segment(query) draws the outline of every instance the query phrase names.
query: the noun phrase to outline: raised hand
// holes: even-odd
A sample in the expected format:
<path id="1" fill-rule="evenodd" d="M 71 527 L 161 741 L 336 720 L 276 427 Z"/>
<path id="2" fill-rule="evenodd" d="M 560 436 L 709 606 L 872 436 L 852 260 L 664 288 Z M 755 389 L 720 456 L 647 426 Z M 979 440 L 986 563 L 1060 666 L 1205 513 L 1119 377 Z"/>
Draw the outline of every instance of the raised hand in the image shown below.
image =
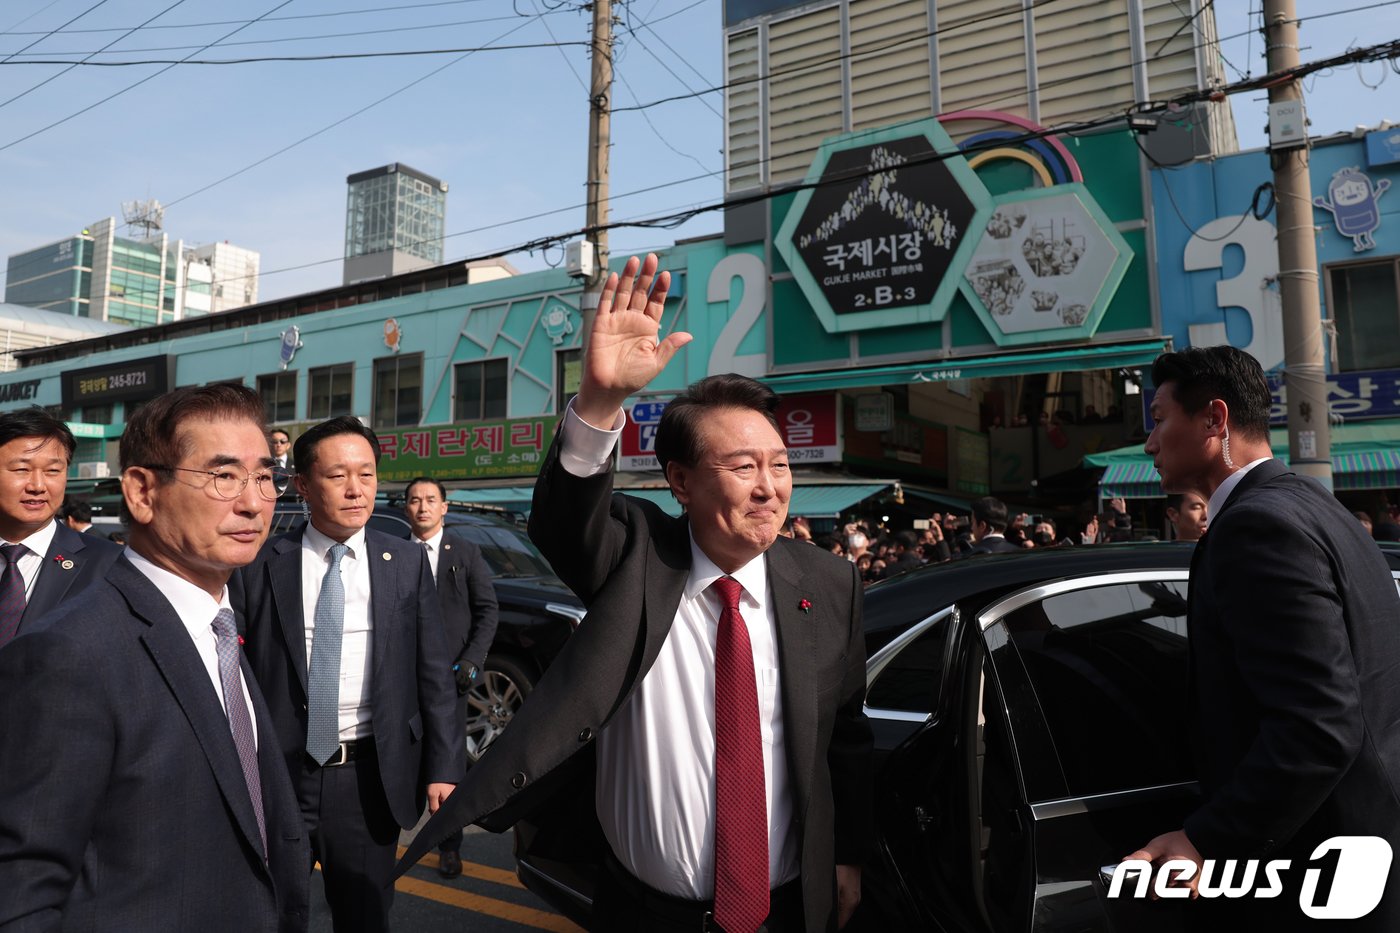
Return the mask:
<path id="1" fill-rule="evenodd" d="M 574 402 L 574 413 L 598 428 L 612 428 L 621 403 L 651 382 L 670 361 L 678 350 L 693 339 L 689 333 L 676 332 L 658 341 L 665 299 L 670 280 L 669 272 L 657 272 L 658 259 L 649 253 L 643 263 L 633 256 L 627 262 L 620 278 L 613 272 L 605 282 L 585 352 L 579 392 Z"/>

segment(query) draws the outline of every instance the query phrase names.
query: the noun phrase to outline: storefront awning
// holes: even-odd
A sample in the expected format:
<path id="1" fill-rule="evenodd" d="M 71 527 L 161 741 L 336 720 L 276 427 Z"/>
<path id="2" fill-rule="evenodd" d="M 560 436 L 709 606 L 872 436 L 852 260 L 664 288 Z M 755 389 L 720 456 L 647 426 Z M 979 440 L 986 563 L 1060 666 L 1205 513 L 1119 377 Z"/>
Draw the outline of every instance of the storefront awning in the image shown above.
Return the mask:
<path id="1" fill-rule="evenodd" d="M 794 485 L 788 511 L 790 515 L 812 518 L 836 518 L 853 505 L 890 489 L 894 485 L 890 482 L 871 482 L 816 485 Z M 681 508 L 668 489 L 644 489 L 624 489 L 616 490 L 627 495 L 648 500 L 656 504 L 670 515 L 681 515 Z"/>
<path id="2" fill-rule="evenodd" d="M 1050 372 L 1142 367 L 1150 365 L 1166 346 L 1166 337 L 1130 343 L 1083 346 L 1000 353 L 949 360 L 771 376 L 762 381 L 780 393 L 789 393 L 904 384 L 934 383 L 977 378 L 998 377 Z"/>
<path id="3" fill-rule="evenodd" d="M 1400 488 L 1400 423 L 1383 423 L 1334 426 L 1332 431 L 1333 486 L 1338 490 Z M 1157 472 L 1140 445 L 1087 455 L 1084 459 L 1085 466 L 1105 469 L 1100 481 L 1100 498 L 1159 498 L 1164 496 Z M 1287 462 L 1289 458 L 1287 431 L 1273 430 L 1270 439 L 1275 456 Z"/>

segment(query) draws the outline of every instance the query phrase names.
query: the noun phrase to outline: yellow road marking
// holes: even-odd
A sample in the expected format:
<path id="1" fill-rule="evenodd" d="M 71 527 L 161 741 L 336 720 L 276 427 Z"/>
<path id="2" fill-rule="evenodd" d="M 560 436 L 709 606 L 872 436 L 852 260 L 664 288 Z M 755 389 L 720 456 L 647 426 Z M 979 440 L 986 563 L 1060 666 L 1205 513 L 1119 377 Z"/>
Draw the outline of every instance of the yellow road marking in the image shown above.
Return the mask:
<path id="1" fill-rule="evenodd" d="M 518 905 L 405 876 L 400 878 L 395 884 L 396 891 L 532 927 L 556 933 L 578 933 L 582 929 L 564 917 L 534 908 Z"/>
<path id="2" fill-rule="evenodd" d="M 462 876 L 508 886 L 523 890 L 524 887 L 513 872 L 462 860 Z M 432 852 L 423 856 L 417 864 L 435 869 L 439 866 L 440 858 L 436 852 Z M 399 846 L 398 855 L 401 859 L 405 849 Z"/>

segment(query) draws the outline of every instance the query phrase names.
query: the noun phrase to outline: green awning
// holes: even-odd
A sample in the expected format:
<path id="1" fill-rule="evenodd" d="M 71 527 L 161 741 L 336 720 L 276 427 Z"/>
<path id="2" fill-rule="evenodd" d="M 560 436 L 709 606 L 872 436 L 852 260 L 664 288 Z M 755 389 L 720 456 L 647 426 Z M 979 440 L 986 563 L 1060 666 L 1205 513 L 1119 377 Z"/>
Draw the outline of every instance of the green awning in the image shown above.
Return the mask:
<path id="1" fill-rule="evenodd" d="M 1341 490 L 1400 488 L 1400 422 L 1380 422 L 1367 424 L 1333 426 L 1331 448 L 1334 489 Z M 1161 498 L 1160 477 L 1140 445 L 1085 455 L 1084 466 L 1105 469 L 1100 484 L 1100 498 Z M 1289 462 L 1287 431 L 1283 430 L 1272 430 L 1270 439 L 1275 457 Z"/>
<path id="2" fill-rule="evenodd" d="M 789 515 L 812 518 L 836 518 L 853 505 L 890 489 L 892 484 L 886 482 L 814 485 L 794 485 L 789 505 Z M 681 515 L 681 508 L 668 489 L 619 489 L 624 494 L 654 502 L 670 515 Z"/>
<path id="3" fill-rule="evenodd" d="M 1131 343 L 1095 345 L 999 353 L 947 360 L 769 376 L 762 380 L 776 391 L 790 393 L 905 384 L 934 383 L 958 380 L 1053 372 L 1142 367 L 1150 365 L 1166 348 L 1166 337 Z"/>

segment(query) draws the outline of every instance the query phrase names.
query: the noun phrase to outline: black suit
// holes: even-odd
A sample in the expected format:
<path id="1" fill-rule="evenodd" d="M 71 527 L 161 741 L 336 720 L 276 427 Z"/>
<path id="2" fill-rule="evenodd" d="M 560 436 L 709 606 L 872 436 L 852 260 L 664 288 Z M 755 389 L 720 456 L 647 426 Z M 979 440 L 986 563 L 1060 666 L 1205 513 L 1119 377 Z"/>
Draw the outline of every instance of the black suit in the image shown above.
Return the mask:
<path id="1" fill-rule="evenodd" d="M 41 618 L 71 596 L 102 580 L 106 572 L 121 555 L 122 548 L 107 539 L 74 531 L 61 522 L 56 522 L 55 531 L 28 599 L 18 630 L 21 634 L 31 622 Z"/>
<path id="2" fill-rule="evenodd" d="M 436 575 L 436 585 L 447 644 L 447 657 L 454 663 L 470 663 L 479 668 L 484 664 L 498 625 L 498 607 L 489 567 L 482 556 L 478 546 L 455 534 L 445 531 L 441 538 Z"/>
<path id="3" fill-rule="evenodd" d="M 0 877 L 0 931 L 246 932 L 306 930 L 308 845 L 269 714 L 246 661 L 241 668 L 254 708 L 267 843 L 267 859 L 222 700 L 182 621 L 158 589 L 127 560 L 118 560 L 100 582 L 0 650 Z"/>
<path id="4" fill-rule="evenodd" d="M 1237 903 L 1252 918 L 1276 917 L 1279 930 L 1310 922 L 1298 912 L 1298 883 L 1315 846 L 1334 835 L 1379 835 L 1400 851 L 1400 600 L 1384 559 L 1353 517 L 1320 485 L 1272 459 L 1249 472 L 1215 515 L 1193 554 L 1189 616 L 1193 724 L 1205 804 L 1185 821 L 1185 832 L 1205 858 L 1291 858 L 1294 866 L 1285 895 L 1268 901 L 1250 899 Z M 1400 930 L 1400 869 L 1392 865 L 1386 898 L 1372 914 L 1347 926 L 1347 930 Z M 1228 912 L 1228 904 L 1208 904 L 1214 913 Z"/>
<path id="5" fill-rule="evenodd" d="M 537 852 L 552 846 L 557 857 L 589 862 L 603 853 L 593 804 L 593 739 L 635 689 L 656 658 L 674 620 L 691 567 L 689 521 L 668 516 L 654 505 L 611 493 L 612 473 L 579 479 L 561 468 L 557 438 L 536 485 L 530 532 L 555 569 L 589 607 L 589 613 L 502 736 L 419 835 L 400 864 L 401 870 L 454 828 L 473 821 L 499 832 L 528 814 L 541 823 Z M 861 621 L 862 589 L 852 564 L 811 545 L 779 537 L 765 555 L 777 627 L 785 742 L 800 857 L 802 898 L 807 930 L 835 929 L 835 864 L 861 864 L 873 850 L 872 733 L 862 711 L 865 654 Z"/>
<path id="6" fill-rule="evenodd" d="M 498 607 L 490 572 L 478 546 L 444 530 L 440 540 L 435 580 L 447 642 L 447 656 L 453 665 L 471 665 L 479 669 L 483 666 L 498 624 Z M 444 840 L 439 847 L 442 851 L 459 851 L 462 837 L 460 832 Z M 467 694 L 458 697 L 458 712 L 464 722 L 468 713 Z"/>
<path id="7" fill-rule="evenodd" d="M 427 558 L 419 545 L 367 529 L 363 557 L 369 568 L 372 613 L 370 695 L 374 755 L 336 768 L 320 768 L 307 757 L 307 660 L 302 594 L 302 544 L 304 528 L 269 541 L 255 561 L 237 575 L 230 596 L 246 625 L 247 655 L 269 705 L 285 763 L 296 784 L 316 855 L 321 855 L 337 931 L 363 924 L 374 930 L 386 922 L 393 889 L 385 887 L 392 865 L 398 827 L 413 827 L 424 807 L 426 784 L 437 782 L 457 783 L 465 769 L 462 735 L 455 706 L 455 692 Z M 339 831 L 344 821 L 320 818 L 334 807 L 363 817 L 363 825 L 351 825 L 355 845 L 380 853 L 365 856 L 365 872 L 325 855 L 341 843 L 326 841 L 322 835 Z"/>
<path id="8" fill-rule="evenodd" d="M 987 536 L 977 542 L 966 552 L 966 556 L 981 554 L 1008 553 L 1015 553 L 1021 551 L 1020 547 L 1010 542 L 1001 534 Z"/>

